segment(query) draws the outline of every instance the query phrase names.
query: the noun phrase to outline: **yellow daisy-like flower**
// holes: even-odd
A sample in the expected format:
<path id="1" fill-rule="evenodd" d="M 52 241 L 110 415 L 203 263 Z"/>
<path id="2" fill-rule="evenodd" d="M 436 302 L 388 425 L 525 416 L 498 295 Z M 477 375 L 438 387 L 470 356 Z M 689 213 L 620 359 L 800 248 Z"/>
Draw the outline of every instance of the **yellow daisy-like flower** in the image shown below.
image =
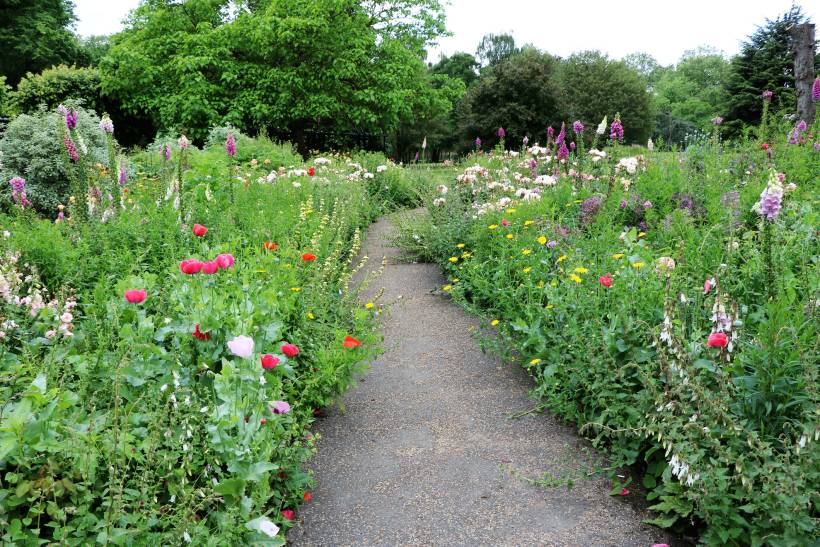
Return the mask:
<path id="1" fill-rule="evenodd" d="M 498 319 L 493 319 L 490 324 L 493 326 L 497 326 L 500 322 Z"/>
<path id="2" fill-rule="evenodd" d="M 639 232 L 638 235 L 638 237 L 644 237 L 648 234 L 645 232 Z"/>
<path id="3" fill-rule="evenodd" d="M 528 226 L 534 224 L 534 221 L 532 220 L 525 220 L 523 224 L 524 226 Z"/>
<path id="4" fill-rule="evenodd" d="M 307 314 L 307 318 L 310 320 L 316 319 L 313 313 L 312 312 L 308 312 Z"/>
<path id="5" fill-rule="evenodd" d="M 543 281 L 539 281 L 536 286 L 536 287 L 540 289 L 544 287 L 544 283 Z"/>
<path id="6" fill-rule="evenodd" d="M 539 358 L 535 358 L 530 361 L 530 365 L 537 365 L 541 363 L 541 361 Z"/>
<path id="7" fill-rule="evenodd" d="M 529 249 L 523 249 L 522 252 L 523 255 L 527 255 L 531 254 L 532 251 Z"/>
<path id="8" fill-rule="evenodd" d="M 521 270 L 525 273 L 529 273 L 530 272 L 532 268 L 530 267 L 526 267 Z"/>
<path id="9" fill-rule="evenodd" d="M 645 264 L 644 262 L 636 262 L 632 264 L 632 266 L 633 268 L 638 269 L 642 268 L 646 265 Z"/>
<path id="10" fill-rule="evenodd" d="M 516 211 L 516 209 L 514 208 L 509 208 L 505 211 L 510 214 L 514 214 Z"/>
<path id="11" fill-rule="evenodd" d="M 369 302 L 365 304 L 365 308 L 369 310 L 374 308 L 374 304 L 373 302 Z"/>
<path id="12" fill-rule="evenodd" d="M 580 274 L 587 273 L 588 273 L 589 270 L 587 268 L 581 267 L 577 267 L 573 270 L 577 273 L 582 273 Z"/>
<path id="13" fill-rule="evenodd" d="M 558 257 L 557 262 L 558 263 L 560 263 L 567 259 L 567 255 L 562 255 Z"/>
<path id="14" fill-rule="evenodd" d="M 442 290 L 446 292 L 449 291 L 453 288 L 453 286 L 449 284 L 442 286 Z"/>
<path id="15" fill-rule="evenodd" d="M 506 236 L 507 239 L 512 239 L 514 237 L 512 233 L 508 233 Z"/>
<path id="16" fill-rule="evenodd" d="M 470 257 L 471 255 L 472 254 L 468 252 L 464 252 L 461 256 L 461 258 L 465 259 Z"/>
<path id="17" fill-rule="evenodd" d="M 498 225 L 496 224 L 492 224 L 488 226 L 488 229 L 493 230 L 497 229 L 498 227 Z"/>
<path id="18" fill-rule="evenodd" d="M 549 304 L 545 306 L 545 309 L 550 310 L 548 309 L 553 309 L 555 305 Z"/>
<path id="19" fill-rule="evenodd" d="M 547 242 L 547 238 L 544 236 L 540 236 L 537 238 L 537 242 L 541 245 L 545 245 Z"/>
<path id="20" fill-rule="evenodd" d="M 580 199 L 573 201 L 577 204 L 579 204 L 583 202 L 583 200 L 579 200 Z"/>
<path id="21" fill-rule="evenodd" d="M 455 246 L 460 249 L 465 247 L 465 244 L 464 243 L 460 243 Z"/>
<path id="22" fill-rule="evenodd" d="M 618 260 L 624 257 L 625 255 L 622 253 L 619 253 L 612 255 L 612 258 L 616 260 Z"/>
<path id="23" fill-rule="evenodd" d="M 570 274 L 569 278 L 573 281 L 577 283 L 581 283 L 582 282 L 582 278 L 577 275 L 573 273 L 574 274 Z"/>
<path id="24" fill-rule="evenodd" d="M 449 258 L 449 262 L 454 263 L 458 262 L 458 257 L 453 256 Z"/>
<path id="25" fill-rule="evenodd" d="M 289 289 L 293 292 L 300 292 L 301 290 L 301 288 L 299 287 L 293 287 Z"/>
<path id="26" fill-rule="evenodd" d="M 457 283 L 461 280 L 458 278 L 453 278 L 452 281 L 453 283 Z"/>

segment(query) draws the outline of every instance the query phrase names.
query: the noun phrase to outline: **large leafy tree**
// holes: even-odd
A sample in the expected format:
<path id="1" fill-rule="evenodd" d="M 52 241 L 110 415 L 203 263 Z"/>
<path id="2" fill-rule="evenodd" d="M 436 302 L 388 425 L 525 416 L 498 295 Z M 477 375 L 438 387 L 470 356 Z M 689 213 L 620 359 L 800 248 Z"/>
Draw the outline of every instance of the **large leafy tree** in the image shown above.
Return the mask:
<path id="1" fill-rule="evenodd" d="M 478 80 L 478 71 L 479 65 L 474 55 L 462 52 L 458 52 L 449 57 L 444 56 L 434 65 L 430 68 L 433 74 L 438 74 L 445 75 L 462 80 L 467 88 Z"/>
<path id="2" fill-rule="evenodd" d="M 438 0 L 398 0 L 391 2 L 364 2 L 353 0 L 263 0 L 232 2 L 225 0 L 148 0 L 132 14 L 128 30 L 112 39 L 112 47 L 103 63 L 103 91 L 119 98 L 128 110 L 150 112 L 159 127 L 181 129 L 195 138 L 203 138 L 210 126 L 227 122 L 251 131 L 263 127 L 303 144 L 305 132 L 321 127 L 344 131 L 355 128 L 378 132 L 392 130 L 411 111 L 414 96 L 431 91 L 418 76 L 425 45 L 444 32 L 442 8 Z"/>
<path id="3" fill-rule="evenodd" d="M 727 83 L 726 124 L 729 131 L 736 132 L 745 124 L 758 124 L 761 118 L 763 103 L 761 99 L 761 91 L 770 90 L 775 93 L 774 104 L 793 112 L 795 105 L 793 64 L 793 40 L 789 31 L 792 26 L 806 22 L 806 18 L 798 5 L 793 5 L 789 11 L 774 20 L 766 20 L 765 24 L 757 29 L 742 46 L 740 52 L 732 61 Z M 820 67 L 820 57 L 815 64 Z"/>
<path id="4" fill-rule="evenodd" d="M 509 34 L 491 34 L 484 35 L 477 48 L 476 57 L 479 59 L 481 66 L 492 66 L 504 60 L 518 51 L 513 37 Z"/>
<path id="5" fill-rule="evenodd" d="M 561 63 L 561 80 L 563 89 L 564 107 L 568 118 L 581 120 L 588 128 L 598 124 L 604 116 L 609 116 L 610 121 L 615 113 L 619 113 L 625 130 L 625 139 L 630 142 L 645 142 L 650 135 L 654 124 L 652 105 L 645 79 L 635 70 L 622 61 L 614 61 L 598 51 L 587 51 L 572 55 Z"/>
<path id="6" fill-rule="evenodd" d="M 526 135 L 533 141 L 537 135 L 545 135 L 547 125 L 559 123 L 563 119 L 560 107 L 560 88 L 557 81 L 558 63 L 557 59 L 534 48 L 527 48 L 482 71 L 481 78 L 467 93 L 461 104 L 460 110 L 462 134 L 467 144 L 479 136 L 484 143 L 495 143 L 498 127 L 505 127 L 508 142 L 518 143 Z"/>
<path id="7" fill-rule="evenodd" d="M 67 0 L 3 0 L 0 5 L 0 74 L 6 77 L 8 84 L 15 86 L 28 72 L 37 73 L 46 68 L 65 62 L 75 62 L 78 54 L 78 41 L 69 28 L 75 21 L 73 1 Z"/>

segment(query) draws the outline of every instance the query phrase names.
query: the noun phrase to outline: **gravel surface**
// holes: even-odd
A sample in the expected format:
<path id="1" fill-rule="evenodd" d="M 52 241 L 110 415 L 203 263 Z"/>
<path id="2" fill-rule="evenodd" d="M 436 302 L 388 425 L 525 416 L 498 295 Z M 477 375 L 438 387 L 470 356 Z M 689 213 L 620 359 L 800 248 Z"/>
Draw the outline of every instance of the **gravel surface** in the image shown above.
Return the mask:
<path id="1" fill-rule="evenodd" d="M 534 407 L 527 394 L 533 382 L 520 367 L 504 363 L 483 353 L 471 333 L 479 321 L 435 292 L 445 281 L 436 265 L 398 263 L 398 250 L 390 246 L 391 223 L 383 218 L 371 226 L 365 245 L 370 270 L 379 269 L 382 256 L 388 257 L 384 274 L 369 285 L 363 298 L 369 298 L 384 288 L 383 302 L 397 301 L 382 319 L 386 350 L 356 387 L 342 397 L 344 412 L 334 405 L 316 425 L 318 452 L 309 465 L 317 480 L 313 501 L 301 507 L 298 524 L 287 535 L 293 545 L 341 545 L 647 546 L 662 542 L 677 545 L 661 530 L 641 523 L 649 514 L 624 500 L 609 496 L 610 484 L 601 476 L 586 477 L 584 470 L 600 459 L 583 439 L 548 414 L 532 414 L 512 420 L 507 415 Z M 530 484 L 511 474 L 509 470 L 536 479 L 548 471 L 559 477 L 582 474 L 570 491 L 564 486 L 547 487 Z"/>

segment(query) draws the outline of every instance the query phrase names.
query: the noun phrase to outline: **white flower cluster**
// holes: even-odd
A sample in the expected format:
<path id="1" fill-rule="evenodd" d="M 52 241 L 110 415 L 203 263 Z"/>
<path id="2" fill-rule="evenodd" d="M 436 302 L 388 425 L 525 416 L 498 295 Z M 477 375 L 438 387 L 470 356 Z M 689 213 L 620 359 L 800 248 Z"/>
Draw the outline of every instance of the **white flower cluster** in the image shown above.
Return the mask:
<path id="1" fill-rule="evenodd" d="M 669 463 L 673 475 L 678 478 L 679 481 L 683 482 L 690 487 L 700 478 L 700 474 L 691 472 L 689 465 L 678 455 L 674 454 Z"/>

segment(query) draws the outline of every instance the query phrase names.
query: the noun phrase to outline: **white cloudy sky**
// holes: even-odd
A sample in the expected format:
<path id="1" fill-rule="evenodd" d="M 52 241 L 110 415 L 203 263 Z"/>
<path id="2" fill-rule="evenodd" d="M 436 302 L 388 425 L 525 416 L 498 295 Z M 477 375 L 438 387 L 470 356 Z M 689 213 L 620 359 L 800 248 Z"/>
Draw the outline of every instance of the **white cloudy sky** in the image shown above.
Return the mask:
<path id="1" fill-rule="evenodd" d="M 731 55 L 738 51 L 740 42 L 768 17 L 773 19 L 790 8 L 793 0 L 464 0 L 451 0 L 447 12 L 447 26 L 454 36 L 441 39 L 439 46 L 433 49 L 429 60 L 436 61 L 440 55 L 461 51 L 474 52 L 482 36 L 488 33 L 511 33 L 518 44 L 531 43 L 543 50 L 562 56 L 584 49 L 599 49 L 616 58 L 635 51 L 649 52 L 663 64 L 673 64 L 684 51 L 703 45 L 713 46 Z M 81 35 L 106 34 L 122 29 L 121 22 L 128 12 L 139 4 L 139 0 L 76 0 L 77 30 Z M 820 1 L 803 0 L 803 11 L 816 23 L 820 23 Z"/>

